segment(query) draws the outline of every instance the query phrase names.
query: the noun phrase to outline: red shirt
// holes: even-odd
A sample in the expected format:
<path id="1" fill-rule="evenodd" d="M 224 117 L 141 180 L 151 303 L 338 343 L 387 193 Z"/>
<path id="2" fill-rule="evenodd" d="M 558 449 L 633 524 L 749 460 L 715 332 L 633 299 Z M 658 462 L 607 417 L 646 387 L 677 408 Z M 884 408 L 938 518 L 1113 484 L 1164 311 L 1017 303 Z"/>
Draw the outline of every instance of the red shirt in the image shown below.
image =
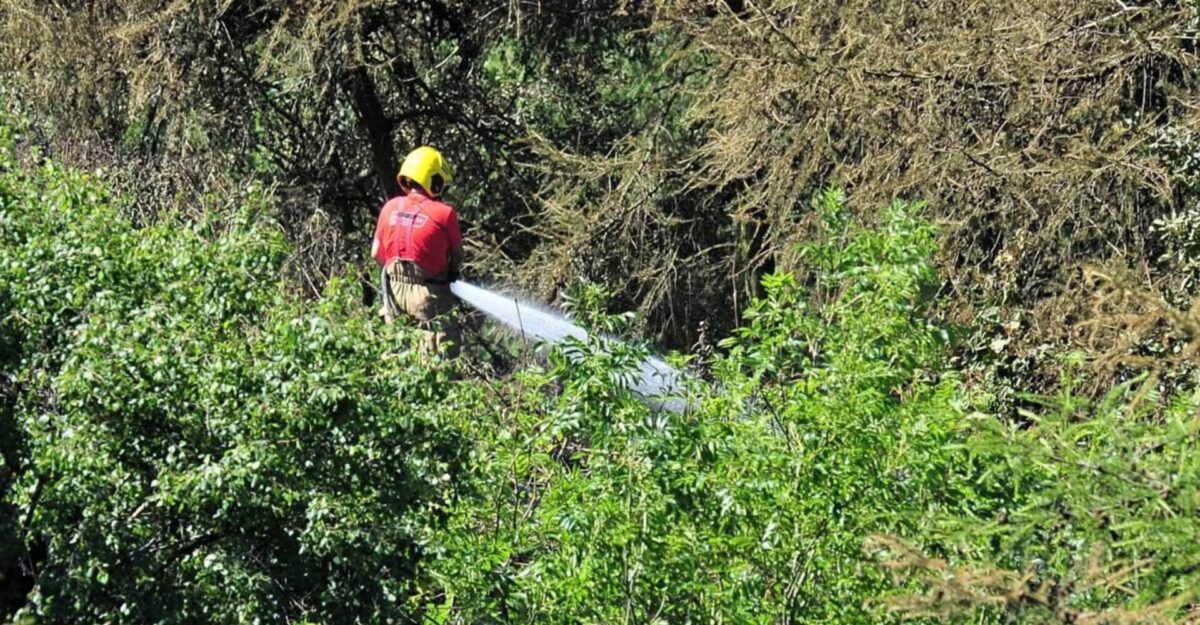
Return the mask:
<path id="1" fill-rule="evenodd" d="M 462 246 L 462 237 L 456 213 L 451 206 L 414 192 L 391 199 L 381 209 L 375 235 L 377 246 L 375 259 L 382 267 L 395 258 L 414 261 L 430 276 L 440 276 L 448 271 L 450 251 Z"/>

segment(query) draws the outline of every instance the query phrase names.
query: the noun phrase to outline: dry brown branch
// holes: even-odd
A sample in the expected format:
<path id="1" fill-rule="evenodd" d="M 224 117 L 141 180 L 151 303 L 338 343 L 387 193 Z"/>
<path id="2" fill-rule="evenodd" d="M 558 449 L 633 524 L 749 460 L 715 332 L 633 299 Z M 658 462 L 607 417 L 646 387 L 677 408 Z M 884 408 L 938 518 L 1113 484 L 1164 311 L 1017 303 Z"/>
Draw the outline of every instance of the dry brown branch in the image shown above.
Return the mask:
<path id="1" fill-rule="evenodd" d="M 1092 363 L 1109 380 L 1123 371 L 1144 371 L 1149 374 L 1139 388 L 1137 399 L 1144 399 L 1159 383 L 1163 374 L 1195 361 L 1200 349 L 1200 298 L 1194 299 L 1190 308 L 1182 309 L 1172 305 L 1158 292 L 1143 285 L 1145 281 L 1123 268 L 1104 269 L 1090 266 L 1084 273 L 1092 294 L 1090 317 L 1078 325 L 1087 346 L 1095 356 Z"/>
<path id="2" fill-rule="evenodd" d="M 619 286 L 625 276 L 686 275 L 720 289 L 675 292 L 676 298 L 698 300 L 701 313 L 734 307 L 734 293 L 754 292 L 759 274 L 772 269 L 796 269 L 794 249 L 811 234 L 805 223 L 809 197 L 827 183 L 845 187 L 860 217 L 869 222 L 874 209 L 896 198 L 928 200 L 932 218 L 943 226 L 943 267 L 952 292 L 969 293 L 974 302 L 1052 314 L 1032 322 L 1043 331 L 1020 337 L 1013 349 L 1071 340 L 1073 330 L 1065 320 L 1085 314 L 1079 267 L 1119 256 L 1137 259 L 1153 252 L 1150 222 L 1175 208 L 1180 197 L 1168 167 L 1150 146 L 1162 127 L 1197 125 L 1197 61 L 1188 30 L 1189 7 L 1164 4 L 1115 5 L 1107 0 L 1056 0 L 1013 7 L 1003 0 L 969 0 L 911 3 L 760 0 L 736 4 L 659 0 L 654 14 L 657 30 L 679 37 L 689 47 L 671 57 L 680 65 L 701 61 L 706 81 L 681 89 L 693 141 L 680 147 L 653 142 L 651 129 L 632 133 L 613 152 L 588 159 L 551 145 L 538 153 L 552 163 L 546 213 L 571 214 L 573 220 L 539 232 L 545 246 L 526 263 L 526 274 L 564 276 L 563 268 L 587 259 L 587 277 Z M 681 226 L 655 222 L 673 251 L 645 254 L 641 248 L 663 245 L 654 237 L 609 238 L 610 222 L 587 217 L 612 214 L 648 201 L 664 209 L 685 203 L 688 222 L 706 224 L 704 245 L 685 242 L 704 235 Z M 639 279 L 619 287 L 622 295 L 660 323 L 671 318 L 693 328 L 699 320 L 673 317 L 659 281 L 648 284 Z M 700 271 L 693 251 L 723 243 L 732 244 Z M 682 272 L 666 272 L 661 258 L 670 258 Z M 634 258 L 647 272 L 627 271 Z"/>
<path id="3" fill-rule="evenodd" d="M 1071 596 L 1083 596 L 1096 591 L 1130 594 L 1127 584 L 1148 562 L 1106 562 L 1103 546 L 1094 546 L 1088 558 L 1069 579 L 1053 580 L 1042 579 L 1033 569 L 1022 572 L 985 566 L 953 565 L 942 559 L 928 557 L 918 549 L 896 537 L 876 536 L 868 541 L 866 550 L 883 555 L 881 566 L 890 572 L 899 584 L 917 584 L 920 591 L 884 597 L 878 601 L 878 606 L 889 613 L 908 618 L 931 618 L 946 622 L 961 622 L 983 611 L 1002 612 L 1022 622 L 1067 623 L 1095 625 L 1176 624 L 1200 623 L 1200 614 L 1188 609 L 1195 593 L 1186 592 L 1169 599 L 1138 608 L 1091 611 L 1072 604 Z"/>

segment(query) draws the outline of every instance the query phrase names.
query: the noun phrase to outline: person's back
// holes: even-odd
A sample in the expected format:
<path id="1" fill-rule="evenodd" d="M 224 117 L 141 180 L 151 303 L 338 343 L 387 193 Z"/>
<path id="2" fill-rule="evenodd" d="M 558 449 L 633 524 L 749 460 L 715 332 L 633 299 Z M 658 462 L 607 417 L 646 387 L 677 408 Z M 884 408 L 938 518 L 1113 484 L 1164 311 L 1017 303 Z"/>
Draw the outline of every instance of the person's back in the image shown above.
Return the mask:
<path id="1" fill-rule="evenodd" d="M 448 285 L 457 279 L 463 260 L 462 236 L 456 213 L 452 207 L 438 199 L 451 179 L 451 173 L 441 154 L 432 148 L 422 147 L 409 154 L 401 168 L 398 180 L 405 194 L 389 200 L 381 209 L 372 246 L 372 256 L 383 269 L 385 286 L 383 314 L 390 324 L 399 315 L 408 315 L 426 332 L 425 351 L 445 351 L 450 358 L 457 354 L 459 335 L 456 324 L 448 317 L 457 303 Z M 443 345 L 447 338 L 451 343 L 448 348 Z"/>
<path id="2" fill-rule="evenodd" d="M 444 280 L 448 277 L 453 249 L 462 247 L 462 237 L 456 214 L 453 208 L 446 204 L 416 192 L 390 199 L 381 210 L 377 226 L 375 259 L 382 267 L 395 259 L 411 261 L 421 268 L 427 278 Z"/>

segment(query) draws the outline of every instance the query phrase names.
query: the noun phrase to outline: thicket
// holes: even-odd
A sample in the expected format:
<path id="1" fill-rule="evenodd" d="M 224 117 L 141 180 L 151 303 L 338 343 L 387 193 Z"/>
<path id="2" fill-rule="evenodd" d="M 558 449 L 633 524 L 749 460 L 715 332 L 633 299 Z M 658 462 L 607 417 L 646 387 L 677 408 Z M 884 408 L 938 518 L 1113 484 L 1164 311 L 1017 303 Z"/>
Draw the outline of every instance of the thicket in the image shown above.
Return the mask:
<path id="1" fill-rule="evenodd" d="M 841 192 L 823 191 L 811 207 L 826 235 L 797 252 L 808 272 L 768 276 L 745 321 L 705 363 L 713 383 L 694 382 L 684 413 L 654 412 L 618 384 L 646 347 L 598 340 L 572 342 L 510 377 L 452 381 L 438 363 L 418 360 L 407 328 L 385 328 L 359 303 L 354 282 L 336 278 L 319 300 L 300 299 L 288 288 L 282 264 L 289 252 L 264 196 L 233 220 L 190 224 L 167 214 L 154 225 L 134 226 L 99 179 L 49 163 L 33 169 L 19 164 L 6 131 L 0 150 L 0 308 L 4 384 L 2 495 L 4 617 L 33 622 L 710 622 L 1185 622 L 1194 620 L 1200 576 L 1196 394 L 1140 400 L 1127 384 L 1097 403 L 1063 392 L 1017 422 L 988 415 L 991 397 L 964 385 L 949 359 L 956 330 L 933 319 L 936 237 L 919 204 L 893 203 L 869 227 L 858 224 Z M 618 333 L 630 318 L 605 313 L 602 287 L 575 289 L 573 315 L 584 323 Z"/>
<path id="2" fill-rule="evenodd" d="M 1200 578 L 1195 380 L 1198 171 L 1195 2 L 1043 2 L 1025 8 L 994 0 L 888 3 L 773 0 L 703 2 L 364 0 L 317 2 L 0 1 L 0 97 L 32 121 L 18 132 L 0 123 L 0 617 L 45 622 L 705 622 L 1196 622 Z M 361 302 L 375 280 L 363 265 L 371 219 L 407 146 L 438 143 L 455 162 L 474 272 L 564 302 L 581 322 L 697 351 L 679 358 L 701 376 L 685 413 L 655 413 L 619 387 L 647 345 L 573 342 L 513 374 L 453 376 L 414 355 L 406 328 L 382 328 Z"/>
<path id="3" fill-rule="evenodd" d="M 0 4 L 0 74 L 37 123 L 28 138 L 64 162 L 90 170 L 103 165 L 135 199 L 127 208 L 143 222 L 164 206 L 179 203 L 194 211 L 237 210 L 249 179 L 276 189 L 278 218 L 294 245 L 293 278 L 313 296 L 347 260 L 365 258 L 375 214 L 384 199 L 399 192 L 394 177 L 405 152 L 424 143 L 435 144 L 449 155 L 459 180 L 451 195 L 469 231 L 475 265 L 490 272 L 510 272 L 512 262 L 527 256 L 533 242 L 523 232 L 536 205 L 541 178 L 529 167 L 536 162 L 523 142 L 534 132 L 557 141 L 603 145 L 627 131 L 640 90 L 628 90 L 609 71 L 640 59 L 650 42 L 636 31 L 649 23 L 641 12 L 614 14 L 625 2 L 597 0 L 539 3 L 536 9 L 507 0 L 340 0 L 302 7 L 287 1 L 194 3 L 115 0 L 85 4 L 14 0 Z"/>
<path id="4" fill-rule="evenodd" d="M 1048 387 L 1056 377 L 1050 351 L 1080 338 L 1082 265 L 1100 263 L 1127 266 L 1183 303 L 1194 283 L 1194 256 L 1187 230 L 1196 207 L 1196 6 L 1189 2 L 1057 1 L 1019 9 L 998 0 L 955 0 L 920 4 L 770 1 L 648 2 L 593 0 L 547 3 L 439 0 L 341 0 L 303 9 L 286 2 L 172 3 L 108 0 L 77 11 L 70 3 L 12 0 L 0 7 L 0 70 L 39 122 L 35 139 L 65 162 L 89 169 L 100 163 L 126 175 L 113 178 L 139 198 L 130 208 L 143 219 L 174 197 L 193 207 L 238 206 L 249 177 L 277 190 L 279 219 L 294 246 L 291 277 L 314 296 L 345 261 L 363 257 L 373 211 L 390 192 L 397 158 L 410 146 L 433 141 L 459 166 L 458 203 L 468 226 L 474 274 L 500 277 L 550 300 L 579 278 L 611 286 L 614 304 L 641 312 L 642 331 L 669 346 L 684 347 L 734 328 L 768 272 L 800 269 L 793 250 L 819 231 L 806 199 L 827 183 L 847 188 L 868 207 L 921 198 L 941 232 L 939 268 L 948 319 L 988 321 L 974 348 L 1003 343 L 998 365 L 1012 378 Z"/>
<path id="5" fill-rule="evenodd" d="M 620 265 L 639 279 L 632 285 L 644 310 L 677 328 L 709 317 L 707 310 L 744 307 L 764 271 L 797 269 L 796 244 L 816 236 L 805 198 L 832 180 L 862 200 L 869 221 L 874 207 L 898 198 L 927 200 L 942 233 L 940 267 L 949 316 L 966 323 L 998 310 L 995 326 L 1015 324 L 1004 356 L 1027 357 L 1043 343 L 1061 345 L 1077 338 L 1074 322 L 1084 318 L 1082 265 L 1109 262 L 1133 267 L 1143 281 L 1175 285 L 1190 273 L 1178 224 L 1195 208 L 1196 6 L 1187 2 L 1052 2 L 1020 7 L 999 1 L 895 2 L 774 2 L 656 2 L 655 32 L 672 33 L 675 43 L 662 72 L 677 75 L 677 112 L 631 133 L 611 151 L 561 160 L 565 174 L 549 184 L 556 201 L 547 204 L 543 243 L 533 257 L 531 277 L 578 256 L 580 241 L 604 240 L 589 257 L 594 266 Z M 693 234 L 692 224 L 704 224 L 717 240 Z M 607 246 L 613 229 L 623 235 L 621 246 Z M 643 249 L 665 249 L 662 255 L 636 256 Z M 623 229 L 615 215 L 632 215 Z"/>

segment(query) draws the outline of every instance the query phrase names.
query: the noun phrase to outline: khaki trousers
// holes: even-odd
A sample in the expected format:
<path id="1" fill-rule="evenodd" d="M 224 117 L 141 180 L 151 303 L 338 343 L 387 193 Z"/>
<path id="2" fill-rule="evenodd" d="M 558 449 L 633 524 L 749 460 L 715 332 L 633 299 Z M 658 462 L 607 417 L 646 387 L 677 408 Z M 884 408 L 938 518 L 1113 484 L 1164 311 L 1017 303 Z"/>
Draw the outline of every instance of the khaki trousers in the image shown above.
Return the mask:
<path id="1" fill-rule="evenodd" d="M 452 314 L 458 302 L 447 284 L 428 284 L 421 269 L 411 262 L 394 260 L 386 268 L 390 297 L 385 298 L 383 314 L 387 323 L 392 323 L 399 317 L 403 315 L 412 319 L 423 334 L 421 346 L 422 353 L 429 354 L 441 353 L 445 358 L 455 358 L 459 354 L 461 342 L 461 332 Z"/>

